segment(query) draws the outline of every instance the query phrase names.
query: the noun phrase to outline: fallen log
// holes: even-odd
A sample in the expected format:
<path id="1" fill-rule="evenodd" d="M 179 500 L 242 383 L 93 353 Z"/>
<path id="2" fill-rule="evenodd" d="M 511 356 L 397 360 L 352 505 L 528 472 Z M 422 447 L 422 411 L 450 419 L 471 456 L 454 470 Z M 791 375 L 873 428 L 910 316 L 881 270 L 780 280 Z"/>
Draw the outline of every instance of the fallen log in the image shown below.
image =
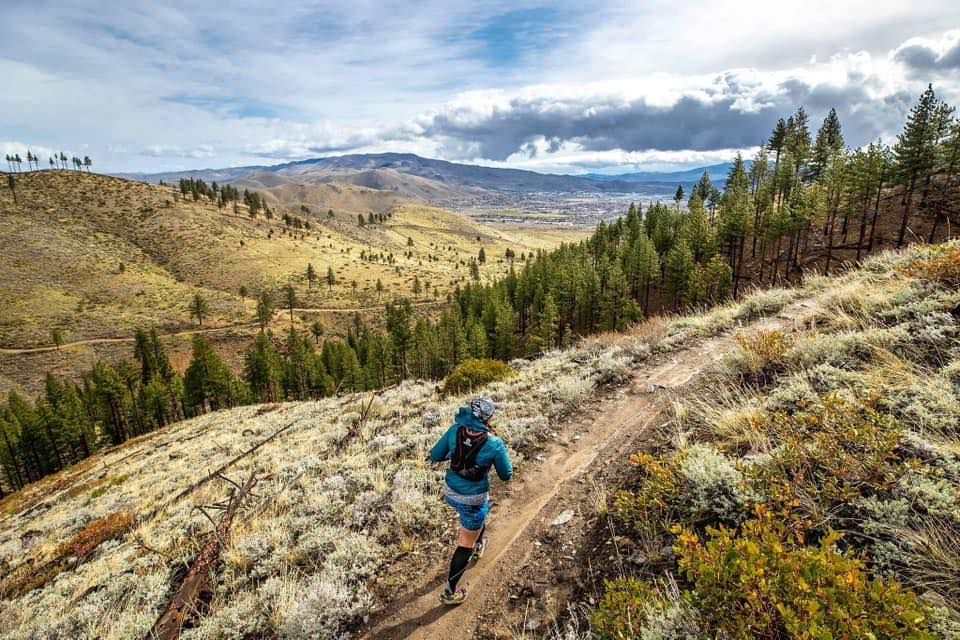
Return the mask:
<path id="1" fill-rule="evenodd" d="M 197 604 L 202 594 L 210 591 L 210 572 L 219 561 L 222 549 L 228 538 L 233 520 L 243 499 L 248 495 L 257 480 L 252 474 L 242 487 L 235 489 L 225 510 L 211 537 L 203 547 L 190 568 L 181 585 L 170 600 L 163 613 L 148 633 L 145 640 L 174 640 L 180 637 L 180 633 L 187 618 L 198 610 Z"/>

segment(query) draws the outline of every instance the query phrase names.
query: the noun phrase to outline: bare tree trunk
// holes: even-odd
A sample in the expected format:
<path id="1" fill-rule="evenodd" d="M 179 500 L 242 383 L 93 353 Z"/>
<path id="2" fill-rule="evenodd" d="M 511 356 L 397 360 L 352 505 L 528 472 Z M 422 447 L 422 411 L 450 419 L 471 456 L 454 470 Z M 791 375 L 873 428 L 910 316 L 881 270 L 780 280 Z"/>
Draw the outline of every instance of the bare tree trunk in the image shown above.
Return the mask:
<path id="1" fill-rule="evenodd" d="M 857 244 L 856 263 L 860 263 L 866 231 L 867 221 L 867 214 L 866 210 L 861 210 L 860 214 L 861 216 L 861 221 Z"/>
<path id="2" fill-rule="evenodd" d="M 915 177 L 911 182 L 905 194 L 905 198 L 903 202 L 904 208 L 903 216 L 898 236 L 897 248 L 901 248 L 904 242 L 912 203 L 913 192 L 915 184 Z"/>

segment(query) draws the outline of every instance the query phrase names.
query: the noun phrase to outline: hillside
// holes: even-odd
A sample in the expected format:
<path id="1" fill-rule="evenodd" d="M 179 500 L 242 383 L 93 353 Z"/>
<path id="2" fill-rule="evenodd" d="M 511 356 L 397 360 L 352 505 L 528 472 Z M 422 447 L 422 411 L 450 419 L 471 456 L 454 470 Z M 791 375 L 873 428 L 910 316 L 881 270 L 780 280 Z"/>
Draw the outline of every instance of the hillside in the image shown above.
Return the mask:
<path id="1" fill-rule="evenodd" d="M 147 633 L 213 528 L 201 508 L 225 500 L 234 487 L 211 471 L 237 482 L 256 477 L 255 494 L 242 504 L 212 584 L 212 598 L 182 637 L 448 637 L 535 637 L 554 631 L 566 638 L 585 638 L 589 625 L 599 637 L 699 637 L 725 633 L 774 638 L 794 624 L 815 624 L 834 637 L 958 637 L 949 619 L 960 596 L 960 482 L 958 342 L 960 244 L 871 257 L 861 269 L 830 278 L 812 277 L 801 288 L 764 291 L 701 315 L 643 323 L 626 334 L 603 334 L 567 350 L 513 363 L 517 377 L 485 388 L 502 406 L 498 427 L 518 465 L 517 481 L 496 488 L 490 550 L 466 579 L 473 589 L 468 603 L 440 617 L 434 598 L 453 538 L 452 517 L 437 499 L 441 471 L 424 464 L 425 453 L 466 397 L 439 397 L 432 384 L 408 382 L 378 393 L 216 412 L 160 430 L 89 459 L 0 501 L 0 637 L 135 637 Z M 732 545 L 756 560 L 719 567 L 713 563 Z"/>
<path id="2" fill-rule="evenodd" d="M 540 211 L 542 206 L 532 206 L 528 199 L 549 198 L 548 210 L 577 213 L 584 207 L 577 197 L 628 195 L 636 199 L 653 196 L 670 198 L 679 182 L 688 190 L 704 171 L 699 169 L 676 174 L 658 174 L 654 172 L 616 176 L 589 176 L 546 174 L 526 170 L 501 168 L 451 162 L 407 153 L 380 153 L 376 154 L 353 154 L 310 159 L 269 166 L 254 166 L 144 174 L 127 174 L 127 177 L 156 183 L 160 181 L 173 182 L 182 177 L 198 178 L 207 181 L 232 182 L 251 181 L 272 186 L 285 183 L 322 184 L 333 181 L 369 187 L 440 206 L 457 208 L 490 207 Z"/>
<path id="3" fill-rule="evenodd" d="M 0 344 L 0 393 L 17 386 L 34 393 L 47 370 L 74 376 L 102 356 L 112 360 L 122 352 L 129 356 L 129 344 L 85 340 L 130 339 L 135 328 L 155 326 L 164 335 L 199 330 L 187 307 L 198 292 L 211 307 L 202 327 L 215 329 L 209 336 L 230 345 L 253 333 L 254 299 L 262 289 L 277 292 L 287 284 L 295 286 L 301 324 L 320 319 L 335 332 L 357 311 L 373 318 L 384 301 L 401 296 L 411 296 L 414 276 L 431 285 L 422 300 L 440 299 L 469 274 L 466 264 L 483 247 L 492 258 L 481 268 L 481 278 L 494 279 L 509 269 L 503 256 L 508 246 L 518 254 L 554 247 L 562 241 L 582 237 L 578 232 L 529 233 L 519 228 L 493 228 L 445 211 L 423 207 L 383 192 L 347 184 L 285 185 L 261 192 L 276 217 L 250 219 L 246 207 L 219 210 L 211 200 L 188 201 L 170 188 L 78 172 L 48 171 L 16 175 L 18 205 L 5 188 L 0 198 Z M 59 328 L 65 343 L 82 343 L 58 352 L 22 353 L 25 348 L 52 347 L 52 329 Z M 290 228 L 279 218 L 287 212 L 311 223 L 311 230 Z M 358 227 L 357 215 L 390 214 L 382 224 Z M 311 285 L 306 279 L 307 264 L 313 264 L 321 281 Z M 175 354 L 186 350 L 189 334 L 174 345 Z M 334 271 L 336 285 L 325 285 L 328 267 Z M 377 279 L 383 283 L 385 294 L 375 292 Z M 244 300 L 238 294 L 242 285 L 249 291 Z M 360 257 L 376 252 L 377 261 Z"/>

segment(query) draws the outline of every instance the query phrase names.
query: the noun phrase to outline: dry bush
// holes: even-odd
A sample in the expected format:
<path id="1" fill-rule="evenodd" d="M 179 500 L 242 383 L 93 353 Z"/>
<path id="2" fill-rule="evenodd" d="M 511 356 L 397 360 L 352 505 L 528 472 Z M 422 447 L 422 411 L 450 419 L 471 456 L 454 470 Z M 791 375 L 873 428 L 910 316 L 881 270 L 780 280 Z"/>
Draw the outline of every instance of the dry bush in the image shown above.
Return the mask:
<path id="1" fill-rule="evenodd" d="M 960 245 L 942 245 L 930 248 L 929 256 L 925 255 L 902 270 L 908 275 L 949 287 L 960 287 Z"/>
<path id="2" fill-rule="evenodd" d="M 736 337 L 739 348 L 739 352 L 733 355 L 729 360 L 734 370 L 738 372 L 744 381 L 762 385 L 770 381 L 773 375 L 782 369 L 785 362 L 784 357 L 794 340 L 778 330 L 768 331 L 762 330 L 752 334 L 739 333 Z"/>
<path id="3" fill-rule="evenodd" d="M 61 554 L 71 554 L 81 560 L 87 558 L 99 545 L 108 540 L 116 539 L 128 531 L 134 525 L 134 516 L 131 512 L 121 511 L 95 521 L 91 523 L 60 548 Z"/>
<path id="4" fill-rule="evenodd" d="M 498 360 L 486 359 L 468 359 L 459 365 L 449 374 L 444 383 L 442 391 L 446 394 L 460 394 L 470 392 L 493 382 L 507 380 L 515 375 L 513 369 L 508 365 Z"/>

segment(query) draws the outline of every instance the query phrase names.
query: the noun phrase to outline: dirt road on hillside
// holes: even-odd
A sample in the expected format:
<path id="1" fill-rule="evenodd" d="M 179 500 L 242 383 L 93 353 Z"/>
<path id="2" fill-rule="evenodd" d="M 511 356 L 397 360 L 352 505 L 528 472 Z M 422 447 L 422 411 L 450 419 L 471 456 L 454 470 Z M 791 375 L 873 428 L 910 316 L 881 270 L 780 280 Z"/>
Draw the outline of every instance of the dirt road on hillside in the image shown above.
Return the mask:
<path id="1" fill-rule="evenodd" d="M 521 478 L 506 490 L 494 491 L 494 505 L 488 527 L 489 545 L 482 560 L 465 574 L 461 584 L 467 586 L 470 594 L 466 602 L 454 609 L 438 603 L 438 595 L 447 574 L 448 557 L 444 556 L 432 570 L 412 579 L 405 590 L 390 603 L 385 613 L 372 620 L 361 637 L 373 639 L 420 639 L 475 638 L 482 618 L 489 619 L 506 610 L 511 599 L 511 584 L 519 568 L 525 567 L 539 545 L 539 539 L 561 512 L 570 494 L 594 491 L 588 480 L 591 469 L 608 461 L 610 455 L 621 455 L 626 445 L 637 441 L 667 405 L 669 399 L 722 359 L 735 345 L 734 335 L 724 334 L 662 357 L 649 368 L 639 370 L 631 383 L 614 398 L 603 402 L 603 412 L 569 421 L 544 452 L 542 462 L 524 467 Z M 744 329 L 748 331 L 792 328 L 806 321 L 815 308 L 809 303 L 797 303 L 785 309 L 775 318 L 761 319 Z M 574 520 L 565 526 L 577 527 Z"/>
<path id="2" fill-rule="evenodd" d="M 0 347 L 0 355 L 10 355 L 47 352 L 88 345 L 119 343 L 134 343 L 134 337 L 106 337 L 104 338 L 94 338 L 67 342 L 60 345 L 59 349 L 55 346 L 12 348 Z M 259 324 L 255 322 L 251 322 L 212 327 L 185 330 L 162 334 L 159 334 L 161 338 L 180 337 L 208 334 L 233 330 L 242 330 L 258 328 Z M 367 307 L 293 307 L 293 313 L 351 313 L 383 310 L 385 305 L 378 305 Z M 410 306 L 445 305 L 445 301 L 430 300 L 432 301 L 413 301 Z M 288 308 L 275 310 L 275 319 L 290 312 Z"/>

